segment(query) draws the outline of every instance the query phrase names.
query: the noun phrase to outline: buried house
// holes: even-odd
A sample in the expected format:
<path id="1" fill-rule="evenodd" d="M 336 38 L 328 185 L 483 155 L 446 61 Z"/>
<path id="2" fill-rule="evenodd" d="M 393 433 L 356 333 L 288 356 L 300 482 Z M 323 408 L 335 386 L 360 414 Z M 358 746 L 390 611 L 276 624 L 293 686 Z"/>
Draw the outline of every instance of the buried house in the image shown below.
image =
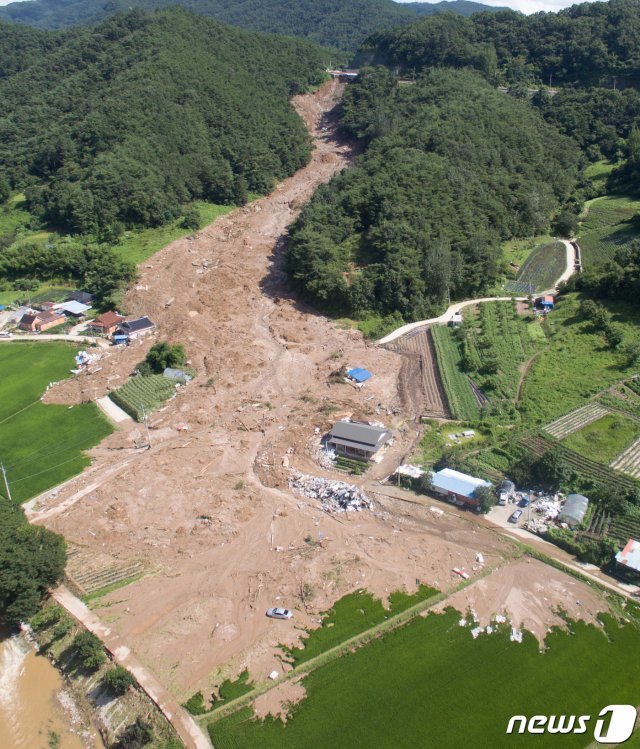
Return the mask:
<path id="1" fill-rule="evenodd" d="M 391 433 L 385 429 L 367 424 L 344 421 L 338 421 L 330 431 L 327 444 L 333 446 L 337 454 L 366 461 L 371 460 L 374 456 L 386 443 L 391 438 Z"/>

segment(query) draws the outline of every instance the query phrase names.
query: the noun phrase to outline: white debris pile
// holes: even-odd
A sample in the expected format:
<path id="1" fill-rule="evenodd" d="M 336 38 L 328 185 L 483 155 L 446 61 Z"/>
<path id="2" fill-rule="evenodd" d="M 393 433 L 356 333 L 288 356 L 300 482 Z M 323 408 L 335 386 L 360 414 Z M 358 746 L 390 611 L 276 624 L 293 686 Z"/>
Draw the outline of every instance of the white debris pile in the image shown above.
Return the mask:
<path id="1" fill-rule="evenodd" d="M 545 520 L 554 520 L 560 512 L 562 503 L 560 497 L 556 494 L 554 495 L 544 495 L 535 500 L 533 507 L 536 513 Z"/>
<path id="2" fill-rule="evenodd" d="M 332 511 L 359 511 L 365 509 L 372 509 L 373 503 L 367 495 L 357 487 L 344 482 L 316 477 L 294 472 L 288 481 L 291 489 L 307 497 L 321 500 L 324 509 Z"/>

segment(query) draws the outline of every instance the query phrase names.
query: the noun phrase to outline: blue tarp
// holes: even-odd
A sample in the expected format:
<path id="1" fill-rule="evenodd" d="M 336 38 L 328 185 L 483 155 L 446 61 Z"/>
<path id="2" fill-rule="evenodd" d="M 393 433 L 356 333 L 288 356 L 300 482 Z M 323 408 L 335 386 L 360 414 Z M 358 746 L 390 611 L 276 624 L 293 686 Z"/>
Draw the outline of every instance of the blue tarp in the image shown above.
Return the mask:
<path id="1" fill-rule="evenodd" d="M 372 373 L 367 370 L 360 368 L 353 368 L 347 372 L 347 376 L 356 381 L 357 382 L 363 382 L 367 380 L 373 376 Z"/>

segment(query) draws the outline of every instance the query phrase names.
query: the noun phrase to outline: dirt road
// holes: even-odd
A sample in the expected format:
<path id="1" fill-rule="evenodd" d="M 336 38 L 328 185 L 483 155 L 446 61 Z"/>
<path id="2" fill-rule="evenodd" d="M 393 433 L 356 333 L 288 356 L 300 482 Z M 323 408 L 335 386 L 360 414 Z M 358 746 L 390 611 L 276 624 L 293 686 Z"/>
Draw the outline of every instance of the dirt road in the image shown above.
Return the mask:
<path id="1" fill-rule="evenodd" d="M 169 690 L 182 699 L 199 689 L 209 690 L 248 667 L 253 679 L 262 680 L 271 670 L 287 671 L 278 644 L 299 644 L 306 628 L 318 624 L 317 614 L 347 593 L 364 587 L 383 598 L 399 587 L 413 592 L 421 581 L 448 592 L 459 580 L 452 567 L 473 568 L 478 551 L 492 565 L 512 554 L 511 544 L 489 529 L 474 527 L 459 517 L 436 518 L 429 510 L 380 497 L 373 512 L 334 516 L 323 511 L 316 501 L 296 496 L 288 489 L 288 466 L 313 474 L 337 477 L 318 465 L 319 436 L 339 417 L 352 414 L 380 421 L 394 430 L 395 442 L 384 462 L 369 469 L 367 481 L 383 476 L 412 448 L 417 436 L 410 396 L 399 382 L 401 357 L 365 342 L 360 332 L 344 329 L 305 306 L 287 292 L 282 266 L 286 229 L 317 187 L 350 162 L 353 152 L 338 136 L 334 109 L 342 88 L 331 82 L 312 95 L 297 98 L 296 105 L 312 133 L 315 146 L 311 163 L 263 198 L 220 219 L 192 239 L 181 239 L 160 251 L 141 267 L 141 280 L 125 301 L 129 313 L 150 315 L 159 333 L 106 358 L 100 372 L 60 384 L 48 392 L 47 401 L 66 402 L 95 399 L 120 384 L 157 338 L 183 344 L 198 377 L 150 418 L 151 450 L 132 453 L 141 438 L 140 425 L 126 423 L 93 451 L 93 471 L 38 499 L 33 508 L 37 518 L 73 542 L 120 559 L 139 560 L 156 572 L 104 597 L 97 613 Z M 375 375 L 361 391 L 331 377 L 343 365 L 367 367 Z M 292 621 L 267 620 L 265 609 L 282 604 L 296 611 Z"/>

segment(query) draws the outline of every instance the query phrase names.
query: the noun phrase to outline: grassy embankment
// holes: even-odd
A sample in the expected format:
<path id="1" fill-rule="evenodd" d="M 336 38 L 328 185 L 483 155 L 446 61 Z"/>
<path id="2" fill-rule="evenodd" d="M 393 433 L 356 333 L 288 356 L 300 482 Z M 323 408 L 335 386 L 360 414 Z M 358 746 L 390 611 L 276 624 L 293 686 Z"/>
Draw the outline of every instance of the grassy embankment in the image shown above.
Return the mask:
<path id="1" fill-rule="evenodd" d="M 0 459 L 5 465 L 14 501 L 21 502 L 62 482 L 81 471 L 90 461 L 83 451 L 97 444 L 113 430 L 94 403 L 73 406 L 57 405 L 45 405 L 39 401 L 48 383 L 68 377 L 77 348 L 63 343 L 3 343 L 0 347 Z M 4 493 L 4 486 L 0 484 L 0 493 Z"/>
<path id="2" fill-rule="evenodd" d="M 603 463 L 608 464 L 637 438 L 640 434 L 640 423 L 618 415 L 608 415 L 567 436 L 562 442 L 565 446 L 593 460 Z"/>
<path id="3" fill-rule="evenodd" d="M 112 247 L 122 259 L 138 264 L 142 262 L 171 242 L 191 233 L 182 226 L 183 216 L 161 227 L 126 231 Z M 29 228 L 34 222 L 32 217 L 26 209 L 23 194 L 14 194 L 4 205 L 0 206 L 0 239 L 12 238 L 14 245 L 20 246 L 28 242 L 41 244 L 62 239 L 64 235 L 52 228 L 36 230 Z M 14 289 L 0 290 L 0 304 L 7 304 L 30 299 L 35 302 L 51 298 L 55 301 L 63 298 L 74 287 L 62 280 L 58 282 L 42 282 L 37 290 L 30 293 Z M 199 229 L 203 228 L 219 217 L 235 209 L 235 206 L 221 205 L 198 201 L 193 204 L 198 210 L 200 216 Z M 251 195 L 250 199 L 256 199 L 257 195 Z"/>
<path id="4" fill-rule="evenodd" d="M 379 749 L 415 746 L 452 747 L 529 747 L 530 736 L 504 734 L 510 717 L 519 714 L 597 714 L 606 703 L 640 703 L 640 662 L 629 657 L 640 645 L 640 629 L 632 624 L 621 627 L 607 616 L 604 630 L 581 623 L 570 623 L 571 633 L 555 631 L 547 636 L 547 649 L 543 654 L 533 636 L 525 633 L 523 644 L 509 642 L 508 626 L 473 640 L 467 627 L 458 627 L 459 613 L 450 610 L 445 614 L 419 617 L 363 647 L 315 670 L 303 680 L 307 695 L 292 711 L 286 726 L 276 719 L 255 720 L 249 707 L 209 725 L 213 742 L 218 749 L 288 747 L 337 747 L 374 746 Z M 589 735 L 570 734 L 560 737 L 547 734 L 537 736 L 536 746 L 554 748 L 581 749 L 590 743 Z M 624 674 L 624 678 L 602 680 L 601 673 Z"/>

